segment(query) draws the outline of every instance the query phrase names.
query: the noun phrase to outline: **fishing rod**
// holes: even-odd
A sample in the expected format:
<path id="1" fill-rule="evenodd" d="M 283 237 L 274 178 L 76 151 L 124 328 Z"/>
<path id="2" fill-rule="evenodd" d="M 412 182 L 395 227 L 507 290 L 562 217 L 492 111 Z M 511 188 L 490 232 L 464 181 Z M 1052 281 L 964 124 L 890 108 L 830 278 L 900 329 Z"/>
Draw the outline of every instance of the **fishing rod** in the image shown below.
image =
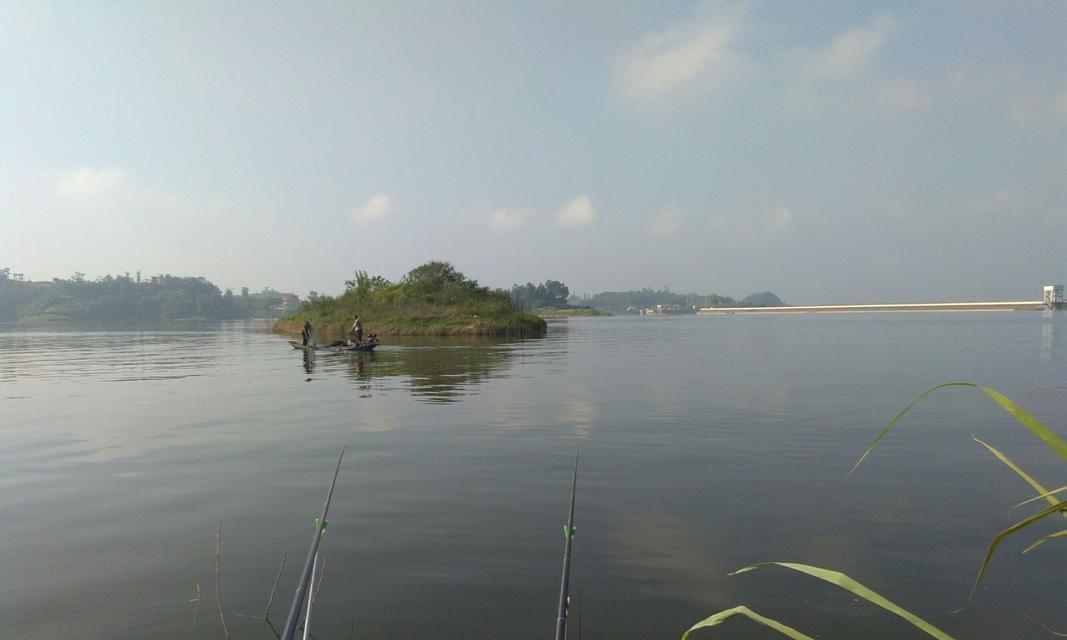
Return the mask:
<path id="1" fill-rule="evenodd" d="M 569 592 L 569 584 L 572 544 L 574 536 L 574 513 L 576 486 L 578 467 L 578 453 L 576 453 L 573 475 L 568 519 L 564 527 L 565 542 L 560 594 L 556 629 L 555 640 L 566 640 L 570 601 Z"/>
<path id="2" fill-rule="evenodd" d="M 343 447 L 338 461 L 320 517 L 315 520 L 315 529 L 310 548 L 293 600 L 283 632 L 279 640 L 293 640 L 296 631 L 299 624 L 305 597 L 308 601 L 307 611 L 308 617 L 305 621 L 305 632 L 310 623 L 311 599 L 308 592 L 310 588 L 318 558 L 318 550 L 319 544 L 328 524 L 326 517 L 345 450 Z"/>

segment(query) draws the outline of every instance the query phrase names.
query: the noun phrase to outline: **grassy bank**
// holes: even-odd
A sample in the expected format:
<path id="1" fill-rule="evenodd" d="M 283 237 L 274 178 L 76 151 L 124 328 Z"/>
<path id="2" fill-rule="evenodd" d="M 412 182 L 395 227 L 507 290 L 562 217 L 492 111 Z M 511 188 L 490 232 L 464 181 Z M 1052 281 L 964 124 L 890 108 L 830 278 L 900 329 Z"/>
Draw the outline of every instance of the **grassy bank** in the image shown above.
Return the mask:
<path id="1" fill-rule="evenodd" d="M 379 276 L 372 277 L 360 271 L 353 280 L 346 282 L 346 292 L 340 296 L 322 298 L 306 303 L 299 313 L 283 318 L 274 325 L 275 332 L 294 335 L 299 334 L 305 321 L 311 322 L 320 341 L 344 337 L 357 313 L 362 318 L 365 334 L 423 336 L 519 336 L 534 337 L 544 335 L 547 325 L 543 319 L 519 310 L 505 291 L 489 289 L 466 277 L 451 265 L 443 262 L 430 262 L 414 269 L 398 282 L 390 282 Z"/>

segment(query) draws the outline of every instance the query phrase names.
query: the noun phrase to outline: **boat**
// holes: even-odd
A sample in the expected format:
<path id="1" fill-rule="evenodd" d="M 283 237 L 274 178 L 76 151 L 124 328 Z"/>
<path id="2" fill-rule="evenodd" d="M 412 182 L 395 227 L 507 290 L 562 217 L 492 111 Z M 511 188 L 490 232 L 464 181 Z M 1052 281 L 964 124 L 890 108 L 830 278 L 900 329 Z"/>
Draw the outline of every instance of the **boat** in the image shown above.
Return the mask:
<path id="1" fill-rule="evenodd" d="M 370 334 L 365 342 L 355 345 L 345 341 L 336 341 L 328 345 L 320 345 L 316 344 L 306 345 L 299 341 L 291 340 L 287 342 L 295 349 L 307 351 L 325 350 L 336 353 L 363 352 L 371 352 L 380 344 L 376 334 Z"/>
<path id="2" fill-rule="evenodd" d="M 374 341 L 370 341 L 357 345 L 340 344 L 336 345 L 332 345 L 326 348 L 330 351 L 337 353 L 364 352 L 372 352 L 379 344 L 376 340 Z"/>
<path id="3" fill-rule="evenodd" d="M 294 341 L 292 340 L 288 343 L 295 349 L 308 351 L 312 351 L 324 348 L 323 346 L 319 345 L 305 345 L 298 341 Z"/>

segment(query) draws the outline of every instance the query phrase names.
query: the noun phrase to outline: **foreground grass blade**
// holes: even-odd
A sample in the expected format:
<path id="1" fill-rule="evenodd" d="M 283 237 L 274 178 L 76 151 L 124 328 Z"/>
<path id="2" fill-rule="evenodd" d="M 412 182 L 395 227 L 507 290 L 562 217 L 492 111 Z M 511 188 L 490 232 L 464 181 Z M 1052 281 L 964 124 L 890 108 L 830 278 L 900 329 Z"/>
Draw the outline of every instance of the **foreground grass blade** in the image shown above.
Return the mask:
<path id="1" fill-rule="evenodd" d="M 995 551 L 1001 542 L 1009 536 L 1038 521 L 1048 516 L 1059 512 L 1067 508 L 1067 505 L 1060 503 L 1059 504 L 1051 505 L 1038 513 L 1034 514 L 999 533 L 992 541 L 980 568 L 979 572 L 968 598 L 968 603 L 972 601 L 974 597 L 979 584 Z"/>
<path id="2" fill-rule="evenodd" d="M 1017 508 L 1048 497 L 1062 492 L 1067 491 L 1067 486 L 1064 486 L 1047 492 L 1026 500 L 1015 505 L 1013 508 Z"/>
<path id="3" fill-rule="evenodd" d="M 1064 530 L 1045 536 L 1039 539 L 1026 548 L 1023 552 L 1025 554 L 1047 541 L 1056 538 L 1067 537 L 1067 530 Z"/>
<path id="4" fill-rule="evenodd" d="M 809 636 L 780 622 L 763 616 L 744 606 L 739 606 L 721 611 L 695 624 L 682 635 L 681 640 L 687 640 L 691 632 L 700 629 L 715 626 L 736 615 L 741 615 L 770 628 L 794 640 L 815 640 Z"/>
<path id="5" fill-rule="evenodd" d="M 1062 458 L 1067 459 L 1067 443 L 1062 438 L 1007 397 L 992 389 L 975 385 L 979 389 L 1026 427 Z"/>
<path id="6" fill-rule="evenodd" d="M 1004 454 L 991 445 L 972 435 L 972 439 L 982 445 L 1035 489 L 1039 493 L 1039 498 L 1044 497 L 1052 506 L 1061 502 L 1053 497 L 1051 492 L 1045 488 L 1028 474 L 1019 467 Z"/>
<path id="7" fill-rule="evenodd" d="M 1044 622 L 1026 614 L 1021 614 L 1026 618 L 1032 621 L 1041 627 L 1047 632 L 1053 636 L 1067 638 L 1067 632 L 1059 632 L 1047 626 Z"/>
<path id="8" fill-rule="evenodd" d="M 877 444 L 896 424 L 902 417 L 927 396 L 938 390 L 949 387 L 968 387 L 980 390 L 1030 431 L 1061 457 L 1067 460 L 1067 442 L 1007 397 L 992 389 L 969 382 L 958 381 L 939 384 L 925 391 L 900 412 L 884 427 L 849 471 L 846 477 L 851 476 L 855 470 L 869 455 Z"/>
<path id="9" fill-rule="evenodd" d="M 791 569 L 825 581 L 848 591 L 899 616 L 931 636 L 940 640 L 954 640 L 951 636 L 914 614 L 906 610 L 843 573 L 803 564 L 783 562 L 763 562 L 741 568 L 729 575 L 735 575 L 770 566 L 778 566 Z"/>

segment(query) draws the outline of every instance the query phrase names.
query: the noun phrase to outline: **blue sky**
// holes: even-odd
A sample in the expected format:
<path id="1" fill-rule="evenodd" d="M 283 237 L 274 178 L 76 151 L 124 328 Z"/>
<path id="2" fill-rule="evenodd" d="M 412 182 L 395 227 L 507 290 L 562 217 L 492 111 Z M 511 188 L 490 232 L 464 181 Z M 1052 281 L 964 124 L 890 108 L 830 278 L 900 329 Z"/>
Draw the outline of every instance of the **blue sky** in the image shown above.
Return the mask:
<path id="1" fill-rule="evenodd" d="M 768 288 L 790 302 L 813 303 L 1038 298 L 1042 283 L 1067 281 L 1067 3 L 553 3 L 6 3 L 0 4 L 0 263 L 33 278 L 131 271 L 202 275 L 223 286 L 337 293 L 356 268 L 394 278 L 427 259 L 443 259 L 490 286 L 557 278 L 577 293 L 648 286 L 741 296 Z"/>

